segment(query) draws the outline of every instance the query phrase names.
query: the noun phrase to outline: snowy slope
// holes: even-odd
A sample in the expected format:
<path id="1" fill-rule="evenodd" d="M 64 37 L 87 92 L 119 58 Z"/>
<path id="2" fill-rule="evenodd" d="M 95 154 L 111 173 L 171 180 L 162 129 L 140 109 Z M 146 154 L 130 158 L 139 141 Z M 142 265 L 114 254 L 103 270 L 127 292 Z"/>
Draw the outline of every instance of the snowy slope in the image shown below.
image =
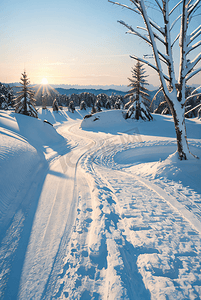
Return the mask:
<path id="1" fill-rule="evenodd" d="M 155 116 L 152 122 L 124 120 L 121 111 L 105 111 L 95 114 L 90 118 L 82 120 L 83 116 L 90 112 L 77 109 L 73 114 L 64 109 L 58 113 L 47 110 L 39 109 L 39 120 L 6 112 L 0 113 L 1 133 L 1 156 L 0 165 L 5 175 L 1 175 L 0 187 L 1 195 L 1 243 L 0 250 L 1 274 L 0 299 L 146 299 L 201 299 L 201 190 L 200 185 L 201 161 L 193 158 L 185 162 L 178 161 L 175 157 L 176 145 L 174 128 L 171 116 Z M 196 119 L 186 121 L 191 152 L 201 157 L 201 122 Z M 52 123 L 54 127 L 41 121 L 45 119 Z"/>

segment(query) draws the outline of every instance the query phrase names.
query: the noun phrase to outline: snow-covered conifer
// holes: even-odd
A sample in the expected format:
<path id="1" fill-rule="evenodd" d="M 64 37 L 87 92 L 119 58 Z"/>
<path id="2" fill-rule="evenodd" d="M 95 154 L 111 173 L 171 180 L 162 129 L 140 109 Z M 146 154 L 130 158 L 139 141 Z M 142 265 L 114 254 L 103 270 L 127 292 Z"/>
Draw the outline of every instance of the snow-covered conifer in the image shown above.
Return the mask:
<path id="1" fill-rule="evenodd" d="M 82 100 L 80 104 L 80 110 L 86 110 L 86 104 L 84 100 Z"/>
<path id="2" fill-rule="evenodd" d="M 58 113 L 59 107 L 59 106 L 56 98 L 55 98 L 52 105 L 53 111 L 57 111 Z"/>
<path id="3" fill-rule="evenodd" d="M 109 99 L 108 99 L 105 105 L 106 110 L 107 109 L 111 109 L 111 104 Z"/>
<path id="4" fill-rule="evenodd" d="M 70 101 L 68 108 L 69 111 L 73 113 L 74 113 L 75 109 L 75 106 L 73 101 Z"/>
<path id="5" fill-rule="evenodd" d="M 0 109 L 5 109 L 12 108 L 14 105 L 14 98 L 12 89 L 8 86 L 3 85 L 5 84 L 0 83 Z"/>
<path id="6" fill-rule="evenodd" d="M 96 107 L 97 112 L 103 111 L 102 110 L 101 108 L 102 104 L 101 106 L 101 102 L 100 98 L 97 98 L 95 105 Z"/>
<path id="7" fill-rule="evenodd" d="M 146 80 L 147 75 L 145 75 L 145 69 L 143 68 L 143 64 L 138 61 L 132 70 L 132 78 L 128 78 L 130 82 L 128 86 L 132 87 L 131 88 L 126 96 L 129 97 L 133 97 L 131 101 L 133 101 L 129 107 L 126 116 L 126 118 L 130 118 L 131 116 L 135 119 L 139 120 L 140 118 L 144 120 L 149 120 L 149 121 L 153 119 L 151 115 L 150 111 L 148 107 L 147 102 L 150 102 L 149 98 L 148 89 L 143 85 L 148 85 L 147 81 Z"/>
<path id="8" fill-rule="evenodd" d="M 198 53 L 197 56 L 193 55 L 195 49 L 201 46 L 201 41 L 197 39 L 201 36 L 201 25 L 193 26 L 197 24 L 192 24 L 195 14 L 200 7 L 201 0 L 182 0 L 175 3 L 168 0 L 152 0 L 150 3 L 157 7 L 154 11 L 156 21 L 152 20 L 153 15 L 150 14 L 150 5 L 143 0 L 132 0 L 131 6 L 122 4 L 109 0 L 110 3 L 116 4 L 129 10 L 142 17 L 145 27 L 139 27 L 136 29 L 122 21 L 118 22 L 126 27 L 129 33 L 139 37 L 152 47 L 155 64 L 150 63 L 147 59 L 138 57 L 134 55 L 130 57 L 146 64 L 155 70 L 158 74 L 163 92 L 170 109 L 174 122 L 177 140 L 177 149 L 179 160 L 186 160 L 190 153 L 186 137 L 185 116 L 185 104 L 186 100 L 185 93 L 186 83 L 198 73 L 201 71 L 201 67 L 195 68 L 201 59 L 201 53 Z M 176 64 L 174 64 L 174 56 L 173 49 L 177 44 L 180 51 L 176 51 L 177 59 L 179 63 L 179 68 L 178 73 L 176 70 Z M 175 30 L 174 29 L 180 19 L 180 25 L 175 36 Z"/>
<path id="9" fill-rule="evenodd" d="M 37 111 L 34 105 L 34 103 L 36 100 L 34 98 L 34 93 L 30 87 L 29 86 L 30 82 L 25 71 L 22 74 L 21 80 L 20 84 L 22 85 L 22 90 L 18 92 L 16 92 L 20 95 L 14 100 L 16 101 L 15 108 L 15 112 L 18 113 L 37 118 L 38 116 Z"/>
<path id="10" fill-rule="evenodd" d="M 42 109 L 47 109 L 47 95 L 48 97 L 47 93 L 43 93 L 45 94 L 42 94 Z"/>

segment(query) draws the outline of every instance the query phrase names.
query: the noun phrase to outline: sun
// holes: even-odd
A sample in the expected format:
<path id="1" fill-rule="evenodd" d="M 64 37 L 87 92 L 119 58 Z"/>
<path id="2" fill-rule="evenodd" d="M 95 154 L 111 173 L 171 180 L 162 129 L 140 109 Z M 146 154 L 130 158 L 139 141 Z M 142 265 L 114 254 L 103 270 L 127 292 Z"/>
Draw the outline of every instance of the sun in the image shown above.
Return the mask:
<path id="1" fill-rule="evenodd" d="M 48 84 L 48 82 L 47 78 L 43 78 L 41 82 L 41 84 L 46 85 Z"/>

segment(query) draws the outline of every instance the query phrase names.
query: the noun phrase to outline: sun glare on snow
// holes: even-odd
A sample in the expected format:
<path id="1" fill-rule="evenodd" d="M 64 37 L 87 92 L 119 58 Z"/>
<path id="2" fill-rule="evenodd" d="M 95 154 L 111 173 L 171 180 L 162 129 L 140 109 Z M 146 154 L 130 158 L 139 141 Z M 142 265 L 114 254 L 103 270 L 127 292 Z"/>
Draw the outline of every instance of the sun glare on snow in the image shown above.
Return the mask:
<path id="1" fill-rule="evenodd" d="M 47 78 L 43 78 L 41 82 L 41 84 L 46 85 L 44 84 L 48 84 L 48 82 Z"/>

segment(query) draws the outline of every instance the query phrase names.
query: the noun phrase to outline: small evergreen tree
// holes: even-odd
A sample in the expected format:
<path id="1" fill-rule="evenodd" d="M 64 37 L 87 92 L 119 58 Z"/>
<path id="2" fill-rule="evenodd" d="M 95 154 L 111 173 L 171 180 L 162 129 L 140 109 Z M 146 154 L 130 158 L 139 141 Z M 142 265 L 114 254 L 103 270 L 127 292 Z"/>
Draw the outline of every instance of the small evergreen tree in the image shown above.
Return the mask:
<path id="1" fill-rule="evenodd" d="M 147 88 L 144 87 L 144 85 L 148 85 L 147 81 L 146 80 L 147 75 L 145 75 L 145 69 L 143 68 L 143 64 L 138 61 L 137 62 L 134 68 L 132 68 L 132 78 L 128 78 L 130 82 L 129 86 L 131 87 L 130 91 L 128 92 L 127 97 L 133 96 L 135 95 L 134 103 L 130 106 L 127 112 L 126 117 L 126 118 L 130 118 L 134 113 L 134 118 L 138 120 L 140 118 L 144 120 L 149 119 L 147 120 L 151 120 L 153 119 L 151 115 L 148 107 L 146 102 L 151 102 L 148 98 L 149 96 Z"/>
<path id="2" fill-rule="evenodd" d="M 75 110 L 74 101 L 70 101 L 68 108 L 69 111 L 73 113 L 74 113 Z"/>
<path id="3" fill-rule="evenodd" d="M 14 98 L 12 89 L 8 86 L 7 87 L 1 83 L 0 84 L 0 109 L 4 109 L 5 110 L 13 107 L 14 105 Z"/>
<path id="4" fill-rule="evenodd" d="M 86 110 L 86 104 L 84 100 L 82 100 L 80 104 L 80 110 Z"/>
<path id="5" fill-rule="evenodd" d="M 53 111 L 57 111 L 58 113 L 59 107 L 59 106 L 56 98 L 55 98 L 52 105 Z"/>
<path id="6" fill-rule="evenodd" d="M 22 74 L 21 80 L 20 84 L 22 85 L 22 91 L 18 92 L 16 92 L 20 95 L 15 99 L 16 103 L 15 108 L 15 112 L 18 113 L 37 118 L 38 116 L 37 111 L 34 105 L 34 103 L 36 100 L 34 98 L 34 93 L 30 87 L 29 86 L 30 82 L 25 71 Z"/>
<path id="7" fill-rule="evenodd" d="M 96 106 L 96 108 L 97 112 L 101 112 L 102 111 L 101 106 L 101 99 L 99 98 L 97 98 L 95 106 Z"/>
<path id="8" fill-rule="evenodd" d="M 111 109 L 111 104 L 109 100 L 107 100 L 105 107 L 107 109 Z"/>
<path id="9" fill-rule="evenodd" d="M 42 96 L 42 109 L 47 109 L 47 93 L 43 93 Z"/>

